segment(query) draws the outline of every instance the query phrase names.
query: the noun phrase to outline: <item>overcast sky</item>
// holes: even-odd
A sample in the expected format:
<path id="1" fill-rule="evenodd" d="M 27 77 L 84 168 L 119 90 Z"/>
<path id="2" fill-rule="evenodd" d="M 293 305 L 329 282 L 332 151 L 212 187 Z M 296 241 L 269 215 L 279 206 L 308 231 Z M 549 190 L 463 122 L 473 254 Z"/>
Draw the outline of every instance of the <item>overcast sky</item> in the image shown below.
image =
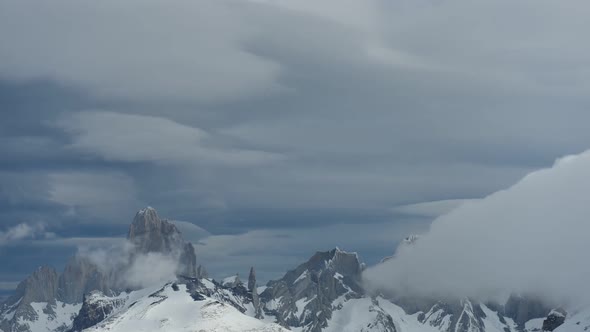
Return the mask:
<path id="1" fill-rule="evenodd" d="M 197 259 L 217 275 L 245 272 L 253 264 L 262 278 L 274 278 L 317 251 L 336 247 L 357 252 L 370 264 L 391 253 L 399 240 L 410 233 L 424 233 L 432 219 L 465 199 L 477 199 L 513 184 L 530 171 L 552 165 L 555 158 L 590 148 L 590 48 L 585 37 L 590 28 L 590 3 L 585 1 L 511 0 L 485 1 L 455 0 L 335 1 L 299 0 L 249 1 L 243 0 L 153 1 L 147 0 L 57 1 L 0 0 L 0 263 L 0 289 L 9 289 L 41 263 L 60 268 L 79 245 L 106 245 L 123 237 L 136 211 L 148 204 L 156 208 L 161 216 L 181 221 L 188 238 L 197 244 Z"/>

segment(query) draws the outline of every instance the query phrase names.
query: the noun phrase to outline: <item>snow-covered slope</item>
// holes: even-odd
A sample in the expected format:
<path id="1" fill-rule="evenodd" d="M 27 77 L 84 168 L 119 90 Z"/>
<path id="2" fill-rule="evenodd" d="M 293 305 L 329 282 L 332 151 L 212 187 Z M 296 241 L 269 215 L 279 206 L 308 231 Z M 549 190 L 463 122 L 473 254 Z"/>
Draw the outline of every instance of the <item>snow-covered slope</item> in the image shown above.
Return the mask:
<path id="1" fill-rule="evenodd" d="M 126 303 L 109 315 L 103 322 L 84 330 L 100 332 L 104 331 L 117 332 L 142 331 L 198 332 L 202 331 L 213 332 L 248 332 L 284 332 L 288 330 L 272 323 L 267 323 L 244 314 L 231 305 L 207 296 L 196 299 L 189 292 L 186 285 L 167 284 L 161 289 L 147 289 L 130 293 L 122 296 Z"/>
<path id="2" fill-rule="evenodd" d="M 1 318 L 9 321 L 16 317 L 13 327 L 20 330 L 28 330 L 36 332 L 66 331 L 70 326 L 72 321 L 79 311 L 81 306 L 80 304 L 74 305 L 56 301 L 56 303 L 36 302 L 30 303 L 29 311 L 27 316 L 23 315 L 15 317 L 15 311 L 8 311 L 3 314 Z"/>

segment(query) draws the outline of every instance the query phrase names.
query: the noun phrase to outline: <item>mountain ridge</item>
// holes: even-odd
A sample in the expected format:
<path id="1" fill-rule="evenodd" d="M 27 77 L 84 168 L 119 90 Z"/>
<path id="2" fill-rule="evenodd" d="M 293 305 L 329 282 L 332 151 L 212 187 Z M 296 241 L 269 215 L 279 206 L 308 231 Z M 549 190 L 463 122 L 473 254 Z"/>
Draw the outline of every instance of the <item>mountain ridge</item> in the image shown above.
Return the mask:
<path id="1" fill-rule="evenodd" d="M 356 253 L 343 251 L 337 247 L 327 251 L 318 251 L 305 261 L 276 280 L 271 280 L 262 288 L 258 287 L 255 268 L 251 267 L 246 285 L 238 276 L 219 282 L 207 276 L 204 267 L 196 264 L 196 254 L 192 244 L 183 240 L 181 233 L 173 223 L 159 217 L 155 209 L 148 207 L 137 212 L 130 226 L 127 238 L 132 247 L 122 264 L 107 272 L 86 257 L 73 256 L 61 274 L 49 267 L 41 267 L 20 283 L 16 293 L 0 306 L 0 331 L 38 332 L 95 331 L 118 331 L 135 323 L 152 330 L 183 331 L 186 326 L 211 328 L 197 331 L 217 331 L 223 325 L 230 331 L 240 331 L 240 324 L 251 326 L 251 331 L 286 331 L 313 332 L 348 331 L 377 332 L 517 332 L 560 331 L 560 326 L 570 324 L 569 313 L 561 308 L 552 308 L 531 296 L 511 296 L 505 304 L 483 303 L 470 299 L 443 300 L 432 298 L 406 298 L 365 289 L 362 276 L 365 266 Z M 150 293 L 146 287 L 124 287 L 120 280 L 139 256 L 159 254 L 176 263 L 171 274 L 176 276 Z M 420 238 L 411 235 L 394 251 L 405 250 Z M 195 318 L 186 320 L 175 313 L 185 311 L 193 307 Z M 590 328 L 589 319 L 575 326 Z M 167 311 L 174 319 L 161 316 Z M 144 306 L 144 311 L 137 312 L 137 308 Z"/>

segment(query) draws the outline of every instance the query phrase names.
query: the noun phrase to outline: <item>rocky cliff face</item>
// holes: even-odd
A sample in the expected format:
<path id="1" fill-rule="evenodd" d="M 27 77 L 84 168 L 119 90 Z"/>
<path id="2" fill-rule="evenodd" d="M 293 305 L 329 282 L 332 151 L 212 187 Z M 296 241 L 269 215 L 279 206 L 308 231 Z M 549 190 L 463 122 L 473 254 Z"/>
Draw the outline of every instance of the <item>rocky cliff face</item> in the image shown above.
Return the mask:
<path id="1" fill-rule="evenodd" d="M 158 215 L 156 210 L 150 207 L 148 207 L 137 212 L 129 229 L 127 238 L 134 246 L 139 253 L 147 253 L 154 252 L 167 254 L 176 251 L 180 251 L 185 244 L 180 232 L 174 224 L 166 220 L 161 220 Z"/>
<path id="2" fill-rule="evenodd" d="M 507 317 L 512 318 L 517 325 L 522 327 L 529 319 L 546 317 L 550 313 L 550 308 L 541 301 L 533 296 L 522 296 L 513 294 L 509 298 L 504 307 L 504 315 Z"/>
<path id="3" fill-rule="evenodd" d="M 543 322 L 542 327 L 542 331 L 553 331 L 563 324 L 565 321 L 567 314 L 564 309 L 558 308 L 560 309 L 555 309 L 550 312 L 547 317 Z"/>
<path id="4" fill-rule="evenodd" d="M 282 279 L 269 282 L 266 288 L 260 297 L 264 304 L 265 314 L 274 316 L 280 325 L 302 328 L 303 331 L 316 332 L 326 327 L 334 309 L 342 304 L 335 300 L 346 301 L 347 299 L 361 297 L 363 293 L 360 285 L 362 266 L 356 254 L 335 249 L 327 252 L 319 252 L 314 255 L 305 263 L 286 273 Z"/>
<path id="5" fill-rule="evenodd" d="M 183 275 L 194 278 L 199 276 L 198 269 L 196 263 L 196 255 L 194 247 L 191 243 L 185 243 L 182 249 L 179 260 L 179 268 L 177 273 Z"/>
<path id="6" fill-rule="evenodd" d="M 52 268 L 43 266 L 39 268 L 17 286 L 16 293 L 7 300 L 1 307 L 0 311 L 3 319 L 0 323 L 0 330 L 7 331 L 17 330 L 18 331 L 26 331 L 27 328 L 26 321 L 33 321 L 37 320 L 39 315 L 32 305 L 34 303 L 45 303 L 45 310 L 49 312 L 52 311 L 52 305 L 55 305 L 58 286 L 58 273 Z"/>
<path id="7" fill-rule="evenodd" d="M 264 318 L 262 304 L 259 297 L 257 286 L 256 275 L 254 267 L 251 267 L 249 274 L 247 289 L 249 292 L 252 299 L 252 303 L 254 310 L 254 317 L 260 319 Z"/>
<path id="8" fill-rule="evenodd" d="M 125 304 L 124 298 L 114 297 L 109 297 L 99 291 L 93 291 L 85 296 L 80 310 L 76 317 L 74 318 L 70 332 L 78 332 L 90 327 L 94 326 L 104 320 L 118 308 L 119 308 Z"/>
<path id="9" fill-rule="evenodd" d="M 197 277 L 198 275 L 196 260 L 196 255 L 194 247 L 191 243 L 185 242 L 178 228 L 171 222 L 167 220 L 160 219 L 155 209 L 148 207 L 137 212 L 131 225 L 128 232 L 128 239 L 134 246 L 136 254 L 158 253 L 170 256 L 173 259 L 178 260 L 178 268 L 177 273 L 188 277 Z"/>
<path id="10" fill-rule="evenodd" d="M 94 290 L 99 290 L 106 293 L 110 293 L 114 285 L 109 281 L 108 276 L 104 275 L 98 266 L 85 257 L 79 256 L 75 256 L 69 260 L 63 272 L 59 278 L 57 297 L 60 301 L 67 303 L 82 303 L 84 295 Z"/>

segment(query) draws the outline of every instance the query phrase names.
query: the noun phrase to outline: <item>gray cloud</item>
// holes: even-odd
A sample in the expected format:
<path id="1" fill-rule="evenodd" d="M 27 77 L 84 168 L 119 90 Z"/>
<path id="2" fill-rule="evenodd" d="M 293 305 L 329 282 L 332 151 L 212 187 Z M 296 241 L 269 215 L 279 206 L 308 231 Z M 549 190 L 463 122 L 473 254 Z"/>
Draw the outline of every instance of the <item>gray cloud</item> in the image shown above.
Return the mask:
<path id="1" fill-rule="evenodd" d="M 154 162 L 163 164 L 194 163 L 222 163 L 235 165 L 264 163 L 282 159 L 280 155 L 268 152 L 225 148 L 213 146 L 214 142 L 210 134 L 201 129 L 183 125 L 161 117 L 147 116 L 95 111 L 72 114 L 57 121 L 56 125 L 72 135 L 74 141 L 69 147 L 84 153 L 94 153 L 100 157 L 110 160 L 131 162 L 138 161 Z"/>
<path id="2" fill-rule="evenodd" d="M 101 98 L 188 100 L 202 100 L 206 101 L 240 97 L 268 92 L 278 88 L 274 81 L 280 68 L 277 64 L 243 50 L 239 45 L 251 32 L 245 27 L 239 14 L 229 3 L 214 1 L 194 3 L 183 1 L 165 4 L 154 1 L 135 1 L 123 6 L 114 1 L 82 5 L 74 1 L 65 0 L 46 5 L 36 1 L 6 2 L 0 6 L 1 36 L 4 46 L 0 55 L 3 60 L 0 69 L 2 76 L 12 80 L 53 79 L 63 84 L 82 88 Z M 36 22 L 35 27 L 24 23 L 23 15 Z M 73 25 L 85 28 L 72 30 Z M 138 18 L 137 11 L 144 13 Z"/>
<path id="3" fill-rule="evenodd" d="M 48 175 L 48 180 L 51 186 L 49 199 L 68 208 L 64 213 L 72 216 L 85 215 L 100 215 L 106 218 L 118 218 L 120 214 L 131 207 L 140 206 L 142 205 L 137 198 L 136 187 L 133 179 L 124 173 L 116 172 L 85 172 L 77 171 L 75 172 L 52 173 Z M 122 220 L 115 220 L 110 222 L 121 222 Z"/>
<path id="4" fill-rule="evenodd" d="M 314 232 L 339 225 L 355 225 L 380 233 L 377 224 L 402 222 L 409 217 L 422 227 L 435 213 L 422 202 L 482 197 L 508 186 L 532 170 L 550 165 L 556 156 L 585 150 L 590 139 L 587 87 L 590 49 L 583 41 L 590 6 L 578 0 L 572 5 L 549 1 L 475 3 L 464 0 L 438 2 L 426 1 L 174 1 L 165 5 L 150 1 L 79 3 L 67 0 L 45 4 L 30 0 L 0 3 L 0 185 L 0 224 L 4 230 L 22 223 L 42 222 L 63 241 L 121 236 L 134 211 L 149 203 L 166 216 L 197 224 L 216 236 L 235 236 L 260 231 Z M 394 243 L 349 249 L 365 252 L 370 262 L 390 253 Z M 9 255 L 27 255 L 32 266 L 57 260 L 41 253 L 36 256 L 10 249 L 0 259 L 13 262 Z M 339 234 L 331 244 L 357 245 L 352 231 Z M 269 264 L 265 269 L 270 276 L 290 264 Z M 313 251 L 325 246 L 321 238 L 311 236 Z M 13 265 L 0 270 L 0 279 L 18 270 Z M 291 250 L 297 250 L 297 241 L 288 241 Z"/>

